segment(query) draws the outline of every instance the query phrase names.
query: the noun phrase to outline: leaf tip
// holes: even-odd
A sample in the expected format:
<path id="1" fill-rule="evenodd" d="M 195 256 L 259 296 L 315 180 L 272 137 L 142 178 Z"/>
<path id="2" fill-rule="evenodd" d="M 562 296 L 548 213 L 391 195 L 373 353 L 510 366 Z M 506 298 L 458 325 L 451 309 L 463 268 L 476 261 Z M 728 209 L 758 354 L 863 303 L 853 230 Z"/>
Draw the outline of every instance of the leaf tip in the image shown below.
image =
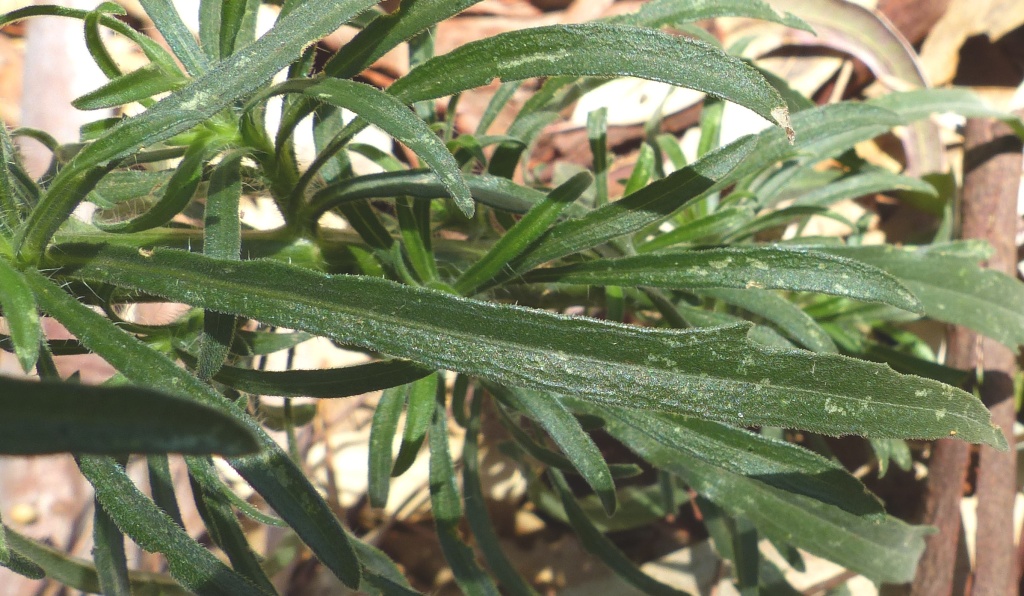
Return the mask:
<path id="1" fill-rule="evenodd" d="M 771 114 L 774 120 L 785 130 L 788 141 L 792 146 L 795 142 L 796 134 L 792 127 L 788 108 L 785 106 L 779 106 L 771 109 Z"/>
<path id="2" fill-rule="evenodd" d="M 475 203 L 471 196 L 454 195 L 453 198 L 460 212 L 468 219 L 472 218 L 475 213 Z"/>

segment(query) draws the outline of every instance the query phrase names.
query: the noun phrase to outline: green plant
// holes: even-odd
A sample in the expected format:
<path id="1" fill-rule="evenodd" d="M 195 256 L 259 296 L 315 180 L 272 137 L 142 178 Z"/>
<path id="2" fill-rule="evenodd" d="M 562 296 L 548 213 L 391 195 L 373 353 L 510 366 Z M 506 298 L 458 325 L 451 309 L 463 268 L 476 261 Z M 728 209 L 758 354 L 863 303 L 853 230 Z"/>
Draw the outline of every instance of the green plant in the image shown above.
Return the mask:
<path id="1" fill-rule="evenodd" d="M 985 247 L 952 241 L 909 249 L 807 238 L 771 243 L 753 241 L 765 229 L 827 211 L 830 201 L 880 188 L 910 188 L 924 201 L 936 191 L 926 183 L 880 171 L 859 159 L 851 146 L 940 110 L 998 117 L 963 91 L 921 91 L 819 107 L 717 47 L 659 32 L 658 28 L 731 13 L 804 26 L 758 2 L 686 3 L 659 0 L 613 22 L 518 30 L 432 57 L 431 28 L 475 1 L 408 0 L 394 15 L 376 12 L 373 0 L 287 1 L 273 30 L 254 39 L 254 2 L 202 2 L 198 43 L 165 1 L 142 0 L 175 55 L 117 21 L 112 3 L 89 12 L 43 6 L 8 13 L 0 24 L 44 13 L 83 19 L 91 51 L 111 82 L 75 101 L 83 109 L 143 103 L 141 115 L 88 125 L 81 144 L 54 147 L 53 166 L 39 181 L 25 174 L 6 129 L 0 139 L 0 303 L 11 333 L 6 340 L 27 372 L 35 367 L 43 384 L 1 379 L 5 415 L 0 450 L 8 454 L 74 451 L 98 498 L 95 568 L 63 558 L 10 531 L 0 551 L 0 563 L 27 575 L 51 574 L 77 588 L 112 593 L 166 586 L 168 579 L 130 573 L 123 557 L 123 536 L 166 556 L 174 581 L 202 595 L 273 592 L 261 561 L 239 530 L 233 508 L 290 528 L 346 585 L 370 592 L 407 593 L 412 589 L 385 555 L 349 534 L 288 454 L 269 438 L 254 415 L 252 395 L 339 397 L 384 389 L 371 436 L 370 501 L 386 502 L 389 478 L 425 440 L 429 446 L 432 505 L 441 546 L 465 593 L 532 592 L 499 549 L 481 500 L 476 458 L 482 400 L 490 399 L 515 438 L 510 449 L 532 475 L 536 502 L 574 527 L 592 550 L 629 581 L 654 594 L 675 592 L 640 572 L 601 532 L 621 497 L 615 480 L 636 473 L 636 465 L 608 465 L 588 432 L 599 426 L 661 472 L 659 507 L 672 509 L 683 485 L 700 493 L 719 552 L 736 562 L 738 583 L 746 591 L 777 580 L 750 548 L 759 536 L 821 555 L 882 583 L 909 580 L 927 532 L 887 515 L 879 501 L 839 465 L 802 447 L 771 438 L 773 427 L 868 437 L 880 452 L 899 452 L 897 439 L 955 437 L 1006 448 L 978 399 L 952 386 L 959 373 L 876 340 L 896 323 L 923 316 L 969 326 L 1013 346 L 1024 342 L 1024 292 L 1019 282 L 977 267 Z M 619 200 L 609 200 L 606 169 L 574 175 L 549 190 L 510 178 L 541 128 L 584 91 L 616 76 L 636 76 L 691 87 L 748 107 L 779 126 L 716 148 L 716 110 L 706 111 L 701 159 L 661 174 L 660 145 L 652 138 Z M 503 136 L 451 135 L 451 123 L 438 119 L 435 102 L 497 79 L 548 77 Z M 171 516 L 173 492 L 148 499 L 129 480 L 117 455 L 146 452 L 157 471 L 166 452 L 186 453 L 198 507 L 230 567 L 188 537 Z M 251 354 L 288 349 L 311 334 L 375 354 L 375 362 L 341 369 L 287 373 L 246 370 Z M 361 176 L 352 169 L 353 136 L 372 123 L 411 149 L 426 168 L 410 168 L 389 156 L 374 156 L 387 171 Z M 52 358 L 94 351 L 120 372 L 105 388 L 85 387 L 58 377 Z M 410 41 L 413 69 L 384 92 L 351 79 L 404 39 Z M 221 454 L 282 518 L 278 523 L 238 502 L 214 472 L 208 454 Z M 167 325 L 145 326 L 120 320 L 123 306 L 154 299 L 193 306 L 191 314 Z M 243 191 L 271 197 L 286 223 L 271 232 L 244 229 L 237 214 Z M 123 75 L 95 33 L 104 26 L 135 40 L 152 62 Z M 314 41 L 348 21 L 363 31 L 313 75 Z M 305 171 L 295 163 L 293 131 L 313 113 L 318 156 Z M 466 432 L 460 497 L 447 441 L 448 407 Z M 48 342 L 41 334 L 37 309 L 65 325 L 78 340 Z M 270 98 L 283 95 L 281 126 L 273 136 L 263 124 Z M 409 416 L 402 451 L 394 463 L 390 441 L 403 408 Z M 82 200 L 110 208 L 90 223 L 69 217 Z M 457 529 L 463 514 L 491 573 L 486 573 Z M 204 225 L 170 225 L 173 217 L 188 208 L 202 210 Z M 577 500 L 563 474 L 580 475 L 594 494 Z M 341 231 L 317 225 L 328 210 L 343 215 L 351 229 Z M 594 117 L 591 144 L 603 156 L 605 131 Z M 824 174 L 811 166 L 835 157 L 844 169 Z M 495 114 L 510 94 L 499 92 L 488 114 Z M 443 239 L 438 229 L 460 232 L 467 240 Z M 103 216 L 140 208 L 127 220 Z M 282 337 L 266 325 L 302 331 Z M 346 125 L 340 107 L 360 116 Z M 558 314 L 577 306 L 589 317 Z M 268 83 L 283 68 L 288 81 Z"/>

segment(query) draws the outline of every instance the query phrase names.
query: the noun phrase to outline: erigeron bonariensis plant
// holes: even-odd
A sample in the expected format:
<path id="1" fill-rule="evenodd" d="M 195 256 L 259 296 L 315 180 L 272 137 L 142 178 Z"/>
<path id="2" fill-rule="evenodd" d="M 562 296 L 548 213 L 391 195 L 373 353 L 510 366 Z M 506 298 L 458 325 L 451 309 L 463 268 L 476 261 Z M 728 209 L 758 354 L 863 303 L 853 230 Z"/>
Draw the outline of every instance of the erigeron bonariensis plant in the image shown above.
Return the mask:
<path id="1" fill-rule="evenodd" d="M 643 489 L 670 510 L 689 486 L 729 523 L 731 547 L 718 540 L 721 554 L 737 560 L 737 583 L 747 590 L 776 580 L 740 555 L 757 535 L 831 559 L 880 583 L 910 579 L 927 530 L 892 518 L 858 480 L 827 458 L 770 436 L 777 427 L 876 440 L 949 437 L 1006 448 L 978 399 L 948 383 L 956 373 L 910 354 L 874 349 L 862 327 L 924 316 L 973 327 L 1014 347 L 1024 341 L 1024 293 L 1016 280 L 978 268 L 979 246 L 953 242 L 910 249 L 803 238 L 773 243 L 753 241 L 762 230 L 828 210 L 830 203 L 878 187 L 936 193 L 922 181 L 879 171 L 856 157 L 853 145 L 942 110 L 1002 118 L 960 91 L 913 91 L 864 102 L 818 106 L 716 46 L 660 30 L 715 16 L 740 15 L 807 28 L 796 16 L 778 14 L 763 3 L 650 1 L 637 13 L 601 22 L 513 31 L 433 56 L 430 29 L 475 1 L 408 0 L 390 15 L 368 0 L 286 2 L 274 27 L 258 39 L 253 30 L 258 2 L 201 2 L 198 38 L 165 1 L 141 2 L 172 52 L 115 19 L 116 4 L 86 12 L 40 5 L 8 13 L 0 23 L 49 13 L 83 20 L 90 51 L 111 82 L 75 101 L 83 109 L 144 105 L 139 115 L 90 124 L 78 145 L 55 147 L 52 170 L 37 180 L 25 174 L 7 129 L 0 140 L 0 300 L 13 352 L 42 382 L 4 380 L 3 453 L 74 452 L 98 499 L 95 567 L 73 580 L 64 571 L 69 563 L 10 531 L 0 563 L 29 575 L 53 574 L 74 587 L 121 594 L 171 581 L 132 573 L 123 559 L 124 537 L 166 557 L 171 579 L 200 594 L 273 593 L 267 572 L 239 529 L 235 509 L 264 523 L 285 524 L 346 586 L 368 592 L 409 593 L 412 588 L 386 555 L 350 535 L 298 466 L 261 426 L 257 396 L 340 398 L 383 389 L 370 438 L 369 502 L 386 503 L 390 477 L 404 472 L 421 446 L 429 448 L 431 504 L 442 548 L 460 588 L 467 593 L 533 592 L 500 550 L 482 502 L 477 454 L 482 403 L 492 399 L 540 504 L 569 523 L 592 551 L 630 582 L 653 594 L 675 591 L 641 572 L 605 537 L 636 464 L 608 464 L 590 434 L 600 427 L 660 472 L 660 483 Z M 711 115 L 699 159 L 664 173 L 655 144 L 646 145 L 621 197 L 609 197 L 605 131 L 598 114 L 590 121 L 596 168 L 547 187 L 516 182 L 515 173 L 539 131 L 584 91 L 621 75 L 663 81 L 748 107 L 775 126 L 717 148 Z M 186 454 L 195 499 L 211 537 L 230 559 L 227 565 L 188 536 L 174 518 L 173 491 L 146 496 L 125 475 L 119 453 L 145 453 L 158 471 L 167 452 Z M 371 363 L 337 369 L 278 372 L 252 370 L 252 357 L 288 349 L 313 334 L 375 355 Z M 450 115 L 461 92 L 503 80 L 477 132 L 456 137 L 435 106 L 446 97 Z M 115 383 L 89 388 L 57 376 L 53 358 L 88 350 L 120 371 Z M 408 40 L 412 69 L 385 91 L 353 80 L 376 59 Z M 155 299 L 192 306 L 191 314 L 166 325 L 146 326 L 120 320 L 123 306 Z M 274 230 L 248 230 L 238 219 L 242 192 L 271 197 L 285 224 Z M 545 78 L 504 135 L 487 135 L 487 127 L 519 81 Z M 209 455 L 222 456 L 280 517 L 270 517 L 234 496 L 215 473 Z M 135 40 L 151 62 L 124 74 L 102 46 L 100 27 Z M 352 139 L 371 123 L 416 154 L 420 167 L 365 149 Z M 314 73 L 315 41 L 347 22 L 362 31 Z M 307 168 L 295 162 L 294 129 L 312 115 L 317 155 Z M 801 184 L 831 157 L 849 168 L 820 189 Z M 61 322 L 77 340 L 50 342 L 40 332 L 39 313 Z M 467 428 L 460 471 L 449 453 L 447 426 L 454 422 Z M 385 171 L 360 175 L 351 165 L 356 153 L 369 154 Z M 90 223 L 70 218 L 84 200 L 104 207 Z M 265 127 L 270 99 L 283 98 L 279 128 Z M 188 208 L 202 211 L 202 224 L 183 225 L 174 218 Z M 345 218 L 344 231 L 318 225 L 328 211 Z M 592 494 L 574 495 L 564 475 L 580 476 Z M 390 448 L 403 411 L 407 419 L 397 459 Z M 458 529 L 464 516 L 481 558 Z M 1010 306 L 981 310 L 996 294 Z"/>

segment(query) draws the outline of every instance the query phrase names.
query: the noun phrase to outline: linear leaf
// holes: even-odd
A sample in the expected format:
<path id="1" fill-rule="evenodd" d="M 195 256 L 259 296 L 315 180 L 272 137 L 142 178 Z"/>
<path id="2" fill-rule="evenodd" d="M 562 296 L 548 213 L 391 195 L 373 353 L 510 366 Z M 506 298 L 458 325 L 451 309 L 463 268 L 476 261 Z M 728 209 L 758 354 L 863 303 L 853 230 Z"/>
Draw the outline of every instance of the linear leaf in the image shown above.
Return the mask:
<path id="1" fill-rule="evenodd" d="M 446 414 L 442 403 L 435 410 L 429 434 L 430 460 L 429 479 L 432 511 L 442 551 L 451 568 L 455 580 L 464 593 L 473 596 L 481 595 L 498 596 L 499 592 L 485 572 L 477 564 L 474 551 L 461 540 L 458 528 L 462 518 L 462 510 L 456 485 L 456 475 L 449 451 Z"/>
<path id="2" fill-rule="evenodd" d="M 97 499 L 118 525 L 141 547 L 149 552 L 162 553 L 167 559 L 171 573 L 184 587 L 201 595 L 257 595 L 268 594 L 232 571 L 222 563 L 209 551 L 191 539 L 184 529 L 178 526 L 136 487 L 118 464 L 112 458 L 97 456 L 81 456 L 78 467 L 95 489 Z"/>
<path id="3" fill-rule="evenodd" d="M 427 61 L 393 84 L 388 91 L 408 103 L 437 98 L 486 85 L 497 77 L 504 81 L 564 75 L 602 77 L 628 76 L 664 82 L 705 92 L 737 103 L 788 129 L 789 118 L 785 103 L 774 89 L 751 67 L 707 44 L 646 29 L 593 23 L 587 24 L 530 28 L 506 33 L 464 45 L 446 54 Z"/>
<path id="4" fill-rule="evenodd" d="M 665 25 L 676 25 L 706 19 L 731 16 L 752 18 L 781 24 L 809 31 L 810 27 L 800 19 L 790 13 L 778 13 L 768 4 L 759 0 L 690 0 L 686 2 L 675 0 L 654 0 L 645 4 L 635 13 L 608 18 L 606 22 L 617 24 L 626 24 L 650 27 L 659 27 Z"/>
<path id="5" fill-rule="evenodd" d="M 1020 116 L 995 109 L 988 105 L 973 91 L 967 88 L 948 88 L 946 89 L 920 89 L 886 94 L 870 101 L 871 104 L 896 112 L 909 121 L 924 119 L 931 114 L 951 112 L 971 118 L 995 118 L 1009 125 L 1018 136 L 1024 138 L 1024 124 Z"/>
<path id="6" fill-rule="evenodd" d="M 749 155 L 752 145 L 735 143 L 708 155 L 699 161 L 647 186 L 620 200 L 597 209 L 577 219 L 565 221 L 551 229 L 531 252 L 514 265 L 517 271 L 526 271 L 541 263 L 599 245 L 614 238 L 640 230 L 667 217 L 687 202 L 700 196 L 713 187 Z"/>
<path id="7" fill-rule="evenodd" d="M 416 0 L 403 4 L 401 14 L 381 15 L 368 25 L 338 52 L 324 67 L 324 71 L 327 76 L 346 79 L 359 74 L 375 61 L 400 43 L 479 2 L 480 0 Z"/>
<path id="8" fill-rule="evenodd" d="M 174 488 L 174 480 L 170 471 L 168 458 L 166 454 L 152 454 L 147 457 L 147 470 L 151 496 L 156 504 L 178 525 L 184 527 Z"/>
<path id="9" fill-rule="evenodd" d="M 772 292 L 752 288 L 748 289 L 719 288 L 701 290 L 698 294 L 717 299 L 770 321 L 784 333 L 808 349 L 818 352 L 837 352 L 837 348 L 825 330 L 812 318 L 796 305 Z"/>
<path id="10" fill-rule="evenodd" d="M 759 246 L 686 251 L 597 260 L 560 267 L 537 269 L 523 277 L 527 283 L 553 282 L 604 285 L 649 286 L 674 289 L 739 288 L 779 289 L 817 292 L 871 302 L 879 302 L 914 312 L 920 312 L 920 302 L 896 278 L 877 267 L 865 266 L 853 259 L 841 259 L 816 250 L 796 250 L 772 246 Z"/>
<path id="11" fill-rule="evenodd" d="M 470 191 L 461 175 L 459 166 L 441 139 L 432 132 L 426 123 L 411 113 L 405 105 L 393 96 L 368 85 L 352 81 L 336 79 L 327 79 L 306 89 L 305 95 L 336 106 L 348 109 L 380 128 L 415 152 L 437 175 L 461 211 L 468 217 L 473 214 L 475 207 Z"/>
<path id="12" fill-rule="evenodd" d="M 239 209 L 241 194 L 241 160 L 244 152 L 232 151 L 221 158 L 211 174 L 204 211 L 203 240 L 203 253 L 213 257 L 236 260 L 240 258 L 241 240 Z M 237 324 L 236 317 L 206 310 L 203 314 L 203 330 L 198 339 L 198 364 L 195 371 L 200 380 L 207 381 L 223 366 L 228 356 Z"/>
<path id="13" fill-rule="evenodd" d="M 369 439 L 368 496 L 372 507 L 382 508 L 386 506 L 390 485 L 391 472 L 393 468 L 392 451 L 393 439 L 397 432 L 399 420 L 407 399 L 408 385 L 402 385 L 385 390 L 379 400 L 373 417 Z"/>
<path id="14" fill-rule="evenodd" d="M 751 137 L 744 137 L 731 144 L 754 143 L 753 148 L 749 150 L 750 157 L 744 161 L 719 184 L 726 184 L 760 172 L 778 162 L 795 159 L 802 163 L 813 163 L 845 151 L 859 142 L 873 138 L 905 122 L 904 118 L 894 112 L 867 103 L 843 102 L 803 110 L 792 115 L 793 128 L 799 131 L 799 136 L 792 145 L 780 130 L 771 128 Z"/>
<path id="15" fill-rule="evenodd" d="M 255 39 L 257 15 L 259 7 L 259 0 L 228 0 L 219 2 L 201 2 L 201 10 L 205 9 L 208 17 L 215 11 L 216 16 L 208 22 L 206 36 L 209 37 L 211 29 L 214 38 L 209 44 L 213 54 L 219 54 L 216 59 L 221 60 L 227 58 L 250 43 Z M 212 8 L 205 6 L 203 4 L 212 4 Z"/>
<path id="16" fill-rule="evenodd" d="M 618 504 L 612 474 L 602 453 L 574 416 L 558 399 L 551 395 L 533 391 L 501 388 L 495 387 L 494 391 L 499 391 L 503 398 L 510 401 L 517 409 L 527 412 L 550 436 L 599 497 L 607 516 L 614 514 Z"/>
<path id="17" fill-rule="evenodd" d="M 660 233 L 649 240 L 636 246 L 637 252 L 643 254 L 667 248 L 679 244 L 697 242 L 708 239 L 714 241 L 729 232 L 740 227 L 754 218 L 754 210 L 748 206 L 743 207 L 730 207 L 719 209 L 710 214 L 677 226 L 668 232 Z"/>
<path id="18" fill-rule="evenodd" d="M 723 426 L 717 431 L 700 436 L 688 428 L 679 426 L 685 419 L 673 415 L 609 408 L 603 412 L 610 433 L 654 465 L 678 474 L 699 493 L 710 499 L 732 516 L 747 518 L 771 540 L 796 546 L 845 566 L 878 582 L 902 583 L 911 580 L 924 545 L 923 537 L 931 529 L 912 526 L 882 513 L 880 505 L 849 475 L 821 458 L 807 454 L 800 459 L 779 452 L 781 445 L 772 452 L 764 450 L 769 440 Z M 751 468 L 742 469 L 754 463 L 752 459 L 765 458 Z"/>
<path id="19" fill-rule="evenodd" d="M 990 427 L 988 411 L 971 394 L 930 380 L 900 375 L 884 366 L 835 355 L 765 349 L 747 341 L 744 326 L 679 331 L 637 327 L 467 299 L 445 293 L 362 276 L 328 276 L 270 261 L 230 262 L 179 251 L 155 249 L 149 256 L 114 246 L 79 246 L 51 258 L 65 265 L 64 274 L 140 290 L 180 302 L 247 317 L 286 328 L 304 330 L 439 369 L 479 376 L 509 385 L 571 394 L 598 402 L 676 412 L 747 425 L 782 426 L 826 433 L 901 438 L 950 436 L 1003 446 L 1002 434 Z"/>
<path id="20" fill-rule="evenodd" d="M 151 145 L 207 121 L 218 112 L 255 90 L 295 59 L 308 44 L 330 33 L 357 13 L 376 4 L 378 0 L 340 0 L 326 4 L 307 2 L 280 19 L 274 28 L 255 42 L 164 99 L 142 114 L 122 121 L 103 136 L 84 148 L 69 165 L 58 173 L 37 209 L 33 210 L 19 238 L 19 255 L 30 261 L 37 259 L 52 235 L 68 217 L 83 197 L 79 190 L 83 179 L 97 165 L 127 155 L 144 146 Z"/>
<path id="21" fill-rule="evenodd" d="M 68 587 L 90 593 L 100 593 L 100 587 L 96 569 L 91 561 L 70 557 L 58 550 L 25 537 L 9 528 L 3 527 L 12 546 L 20 553 L 27 564 L 38 568 L 39 573 L 36 577 L 23 573 L 34 579 L 42 579 L 45 570 L 45 576 Z M 129 571 L 132 593 L 136 596 L 187 596 L 191 593 L 167 575 L 135 571 Z"/>
<path id="22" fill-rule="evenodd" d="M 432 372 L 412 362 L 401 360 L 389 360 L 331 369 L 292 370 L 282 371 L 265 371 L 225 366 L 214 376 L 215 380 L 242 391 L 259 395 L 291 397 L 332 398 L 348 397 L 406 384 L 428 375 Z"/>
<path id="23" fill-rule="evenodd" d="M 342 203 L 364 199 L 410 196 L 423 199 L 443 198 L 448 194 L 434 173 L 423 170 L 408 170 L 395 172 L 384 172 L 344 179 L 326 186 L 313 195 L 303 217 L 304 221 L 315 221 L 325 212 Z M 515 213 L 524 213 L 546 197 L 543 192 L 519 185 L 506 178 L 496 176 L 468 174 L 464 176 L 474 200 L 494 208 Z M 575 210 L 570 209 L 570 214 L 581 214 L 585 212 L 582 208 Z"/>
<path id="24" fill-rule="evenodd" d="M 117 107 L 150 98 L 157 94 L 170 91 L 184 84 L 187 80 L 180 76 L 175 76 L 166 72 L 158 65 L 151 63 L 110 81 L 100 87 L 77 98 L 71 104 L 76 108 L 82 110 L 93 110 Z"/>
<path id="25" fill-rule="evenodd" d="M 546 198 L 531 209 L 511 228 L 492 245 L 488 252 L 463 273 L 454 285 L 456 291 L 463 294 L 471 294 L 481 286 L 498 275 L 514 259 L 523 255 L 550 226 L 569 205 L 575 202 L 592 183 L 595 178 L 588 172 L 580 172 L 550 192 Z"/>
<path id="26" fill-rule="evenodd" d="M 118 170 L 112 172 L 102 179 L 85 199 L 104 209 L 113 207 L 122 202 L 143 197 L 150 197 L 162 195 L 164 189 L 173 173 L 173 170 L 150 171 L 146 170 Z"/>
<path id="27" fill-rule="evenodd" d="M 113 520 L 99 502 L 94 501 L 93 538 L 94 546 L 92 552 L 98 575 L 102 593 L 109 596 L 130 596 L 131 592 L 124 546 L 124 536 Z"/>
<path id="28" fill-rule="evenodd" d="M 238 455 L 255 451 L 259 446 L 250 431 L 230 417 L 212 408 L 171 395 L 141 388 L 123 387 L 96 387 L 64 383 L 26 381 L 0 377 L 0 407 L 5 413 L 0 423 L 0 453 L 21 455 L 66 452 L 110 454 L 171 452 L 196 454 L 215 453 Z"/>
<path id="29" fill-rule="evenodd" d="M 103 316 L 68 295 L 51 281 L 38 273 L 31 273 L 27 278 L 42 308 L 61 323 L 88 347 L 136 384 L 170 390 L 227 414 L 243 424 L 257 437 L 261 451 L 253 456 L 227 458 L 228 462 L 300 536 L 326 566 L 348 586 L 359 586 L 359 568 L 348 535 L 329 507 L 286 453 L 260 427 L 253 419 L 224 399 L 221 395 L 166 357 L 150 348 Z"/>
<path id="30" fill-rule="evenodd" d="M 821 206 L 827 206 L 844 199 L 860 197 L 866 195 L 890 191 L 905 191 L 923 194 L 932 197 L 938 197 L 936 189 L 930 184 L 918 178 L 894 174 L 880 169 L 861 173 L 856 173 L 797 196 L 794 201 L 794 205 Z"/>
<path id="31" fill-rule="evenodd" d="M 217 146 L 201 139 L 188 147 L 183 158 L 168 181 L 159 200 L 143 213 L 127 220 L 114 223 L 95 222 L 96 226 L 105 232 L 114 233 L 131 233 L 148 230 L 168 223 L 179 213 L 187 207 L 199 185 L 202 178 L 204 164 L 216 153 Z"/>
<path id="32" fill-rule="evenodd" d="M 197 510 L 201 517 L 209 535 L 216 545 L 220 547 L 228 557 L 234 570 L 248 579 L 268 593 L 274 593 L 275 589 L 260 565 L 259 560 L 249 544 L 228 499 L 224 497 L 223 493 L 215 488 L 209 490 L 190 473 L 190 484 Z"/>
<path id="33" fill-rule="evenodd" d="M 182 63 L 189 75 L 193 76 L 200 76 L 208 67 L 208 61 L 192 33 L 187 27 L 173 4 L 170 0 L 139 0 L 142 6 L 175 55 Z"/>
<path id="34" fill-rule="evenodd" d="M 22 275 L 4 257 L 0 255 L 0 311 L 7 323 L 15 354 L 24 371 L 29 372 L 35 364 L 38 357 L 42 335 L 41 324 L 32 292 Z"/>
<path id="35" fill-rule="evenodd" d="M 940 321 L 966 326 L 994 339 L 1016 351 L 1024 342 L 1024 283 L 999 272 L 981 268 L 977 259 L 944 252 L 944 244 L 928 247 L 903 249 L 891 246 L 821 247 L 823 251 L 857 260 L 883 269 L 897 278 L 918 297 L 926 316 Z"/>
<path id="36" fill-rule="evenodd" d="M 86 20 L 91 14 L 98 13 L 97 17 L 100 24 L 126 37 L 137 44 L 151 62 L 163 65 L 168 72 L 176 69 L 174 58 L 158 43 L 107 12 L 112 3 L 107 2 L 100 5 L 98 11 L 89 11 L 53 5 L 35 5 L 8 12 L 0 15 L 0 27 L 21 20 L 37 16 L 55 16 Z M 118 14 L 125 12 L 122 7 L 113 5 Z"/>
<path id="37" fill-rule="evenodd" d="M 435 373 L 409 385 L 405 422 L 402 443 L 391 472 L 391 477 L 397 477 L 404 473 L 412 466 L 424 440 L 433 415 L 439 391 L 443 392 L 443 388 L 438 388 L 438 377 Z"/>
<path id="38" fill-rule="evenodd" d="M 574 498 L 569 487 L 561 473 L 549 468 L 548 475 L 559 495 L 570 524 L 578 536 L 584 549 L 598 557 L 622 579 L 646 593 L 657 596 L 688 596 L 686 592 L 675 589 L 645 574 L 618 549 L 615 544 L 596 529 Z"/>
<path id="39" fill-rule="evenodd" d="M 480 480 L 479 443 L 481 398 L 475 398 L 471 405 L 471 415 L 467 423 L 462 453 L 463 469 L 463 499 L 467 522 L 488 565 L 503 589 L 514 596 L 537 596 L 537 592 L 530 586 L 509 560 L 503 551 L 497 534 L 491 521 Z"/>

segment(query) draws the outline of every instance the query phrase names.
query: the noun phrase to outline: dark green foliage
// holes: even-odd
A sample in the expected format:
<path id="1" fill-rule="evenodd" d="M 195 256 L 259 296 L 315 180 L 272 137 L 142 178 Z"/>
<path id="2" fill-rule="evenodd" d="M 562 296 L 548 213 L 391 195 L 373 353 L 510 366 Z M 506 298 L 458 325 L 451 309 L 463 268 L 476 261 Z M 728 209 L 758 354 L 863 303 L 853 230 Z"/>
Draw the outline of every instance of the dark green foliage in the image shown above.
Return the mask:
<path id="1" fill-rule="evenodd" d="M 374 0 L 288 1 L 272 31 L 255 38 L 256 0 L 202 1 L 197 40 L 167 0 L 142 0 L 171 52 L 116 19 L 113 4 L 90 11 L 31 6 L 0 17 L 0 24 L 43 14 L 84 20 L 89 51 L 111 81 L 76 101 L 80 108 L 102 108 L 136 101 L 148 108 L 138 116 L 89 125 L 85 144 L 61 148 L 41 131 L 21 131 L 51 144 L 56 162 L 38 182 L 25 174 L 6 128 L 0 134 L 0 303 L 7 330 L 0 344 L 45 382 L 0 379 L 0 454 L 74 453 L 97 494 L 95 564 L 71 559 L 13 532 L 0 533 L 0 564 L 32 578 L 47 575 L 75 589 L 116 593 L 272 594 L 272 553 L 254 553 L 236 514 L 286 528 L 349 588 L 369 593 L 415 593 L 387 555 L 350 535 L 295 460 L 267 435 L 267 428 L 292 431 L 317 413 L 287 398 L 344 398 L 382 389 L 370 432 L 368 496 L 374 508 L 387 505 L 391 477 L 408 473 L 421 450 L 428 449 L 430 498 L 442 552 L 460 589 L 469 594 L 535 593 L 503 552 L 484 505 L 480 470 L 481 416 L 490 411 L 511 433 L 505 450 L 522 467 L 538 505 L 576 530 L 587 548 L 633 585 L 651 593 L 679 593 L 647 576 L 605 534 L 671 514 L 695 490 L 720 554 L 733 559 L 741 591 L 788 590 L 777 569 L 759 556 L 757 539 L 766 537 L 797 562 L 799 547 L 883 583 L 910 579 L 927 530 L 897 520 L 844 468 L 804 447 L 767 437 L 779 429 L 867 437 L 883 465 L 912 463 L 904 439 L 956 438 L 1007 448 L 979 399 L 953 386 L 964 376 L 935 362 L 923 341 L 899 324 L 921 318 L 965 325 L 1015 348 L 1024 341 L 1024 284 L 978 267 L 985 248 L 959 242 L 916 247 L 864 246 L 856 224 L 848 242 L 809 238 L 765 243 L 769 230 L 831 213 L 833 203 L 867 193 L 900 191 L 910 204 L 941 213 L 940 194 L 931 184 L 865 164 L 853 145 L 943 110 L 1004 119 L 1022 133 L 1022 122 L 990 110 L 966 92 L 924 90 L 820 107 L 716 46 L 658 30 L 722 15 L 749 16 L 807 29 L 795 15 L 779 15 L 763 2 L 649 2 L 639 13 L 597 23 L 526 29 L 487 38 L 434 57 L 431 35 L 438 24 L 476 1 L 408 0 L 391 15 L 376 10 Z M 546 187 L 518 167 L 544 128 L 583 93 L 621 75 L 661 81 L 709 93 L 696 161 L 687 164 L 674 139 L 651 128 L 621 197 L 611 195 L 606 113 L 590 114 L 587 135 L 596 170 L 559 177 Z M 323 370 L 264 371 L 253 362 L 316 337 L 369 353 L 370 363 Z M 472 135 L 437 117 L 435 101 L 489 83 L 505 81 Z M 228 558 L 225 564 L 184 532 L 167 452 L 187 454 L 191 492 L 210 539 Z M 94 351 L 120 373 L 99 388 L 58 379 L 54 358 Z M 404 40 L 410 40 L 412 70 L 384 92 L 352 79 Z M 719 147 L 724 100 L 741 104 L 778 125 Z M 123 321 L 123 305 L 154 300 L 184 303 L 193 311 L 161 326 Z M 138 43 L 151 64 L 123 74 L 103 46 L 102 26 Z M 247 195 L 269 196 L 285 222 L 277 230 L 250 230 L 238 216 Z M 363 30 L 315 75 L 310 44 L 349 21 Z M 505 132 L 488 136 L 487 129 L 526 78 L 548 77 Z M 273 517 L 237 497 L 218 476 L 209 455 L 220 454 L 276 513 Z M 132 572 L 124 558 L 124 538 L 167 557 L 171 577 Z M 371 123 L 414 152 L 425 168 L 417 168 L 353 138 Z M 311 114 L 318 155 L 306 170 L 296 163 L 294 131 Z M 132 484 L 119 458 L 148 453 L 152 499 Z M 625 445 L 637 459 L 609 464 L 593 434 L 599 428 Z M 460 468 L 451 457 L 448 431 L 452 419 L 467 430 Z M 43 338 L 40 313 L 60 321 L 77 339 Z M 263 127 L 270 98 L 284 99 L 279 130 Z M 82 200 L 102 209 L 93 223 L 69 217 Z M 368 157 L 385 171 L 362 175 L 352 155 Z M 319 226 L 328 212 L 346 219 L 347 231 Z M 202 225 L 170 223 L 182 213 L 202 213 Z M 658 481 L 636 486 L 637 472 L 652 468 Z M 565 474 L 579 475 L 586 493 L 573 493 Z M 262 396 L 285 397 L 283 408 L 260 401 Z M 288 69 L 290 79 L 272 86 L 273 74 Z M 844 169 L 818 167 L 834 157 Z M 450 393 L 445 370 L 458 373 Z M 346 124 L 340 108 L 359 116 Z"/>

